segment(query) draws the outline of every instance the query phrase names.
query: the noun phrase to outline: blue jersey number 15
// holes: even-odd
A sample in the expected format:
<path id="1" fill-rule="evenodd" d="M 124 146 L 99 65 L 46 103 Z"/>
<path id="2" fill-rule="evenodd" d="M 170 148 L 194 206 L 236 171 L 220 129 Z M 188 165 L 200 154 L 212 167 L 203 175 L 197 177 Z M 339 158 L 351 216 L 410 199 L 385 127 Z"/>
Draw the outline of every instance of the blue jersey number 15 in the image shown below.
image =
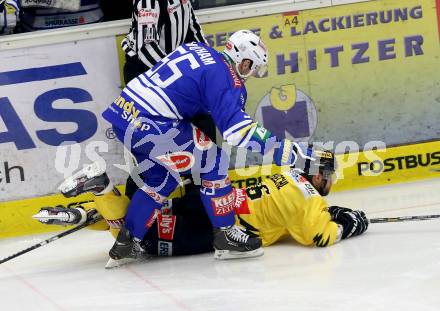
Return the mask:
<path id="1" fill-rule="evenodd" d="M 159 87 L 164 88 L 170 85 L 180 78 L 182 74 L 181 70 L 178 68 L 177 64 L 184 61 L 188 61 L 191 69 L 193 70 L 200 67 L 200 65 L 193 55 L 186 50 L 180 45 L 176 50 L 169 55 L 165 57 L 160 61 L 160 65 L 154 68 L 146 73 Z M 160 75 L 160 71 L 165 67 L 163 66 L 167 66 L 172 73 L 169 77 L 164 80 L 163 81 Z M 173 58 L 177 52 L 180 56 Z"/>

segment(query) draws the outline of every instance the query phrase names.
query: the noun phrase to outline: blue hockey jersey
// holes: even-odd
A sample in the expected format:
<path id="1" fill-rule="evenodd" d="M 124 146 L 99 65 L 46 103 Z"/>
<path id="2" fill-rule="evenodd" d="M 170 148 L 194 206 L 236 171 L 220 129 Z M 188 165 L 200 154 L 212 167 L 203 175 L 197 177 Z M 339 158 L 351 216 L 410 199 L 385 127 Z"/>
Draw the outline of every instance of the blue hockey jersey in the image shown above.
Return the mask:
<path id="1" fill-rule="evenodd" d="M 224 139 L 230 144 L 241 147 L 254 147 L 257 143 L 260 152 L 264 153 L 272 148 L 275 139 L 270 132 L 255 122 L 251 118 L 244 110 L 247 94 L 243 82 L 228 63 L 222 54 L 202 43 L 189 43 L 181 46 L 164 58 L 151 69 L 129 82 L 120 95 L 103 114 L 104 118 L 118 128 L 125 129 L 131 124 L 136 124 L 137 120 L 143 117 L 154 121 L 175 120 L 190 120 L 198 114 L 211 114 L 215 124 L 222 134 Z"/>

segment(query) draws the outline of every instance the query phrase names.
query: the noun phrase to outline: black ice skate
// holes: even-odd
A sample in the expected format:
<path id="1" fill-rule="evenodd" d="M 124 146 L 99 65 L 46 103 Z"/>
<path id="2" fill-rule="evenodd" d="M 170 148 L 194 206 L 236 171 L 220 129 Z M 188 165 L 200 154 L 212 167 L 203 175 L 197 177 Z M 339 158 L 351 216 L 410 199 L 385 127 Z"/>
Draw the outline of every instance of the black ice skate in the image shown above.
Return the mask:
<path id="1" fill-rule="evenodd" d="M 55 207 L 45 207 L 41 208 L 39 212 L 31 217 L 35 219 L 44 224 L 55 225 L 60 225 L 64 226 L 69 225 L 79 225 L 85 222 L 88 217 L 88 213 L 84 209 L 80 207 L 70 208 L 66 208 L 60 205 Z"/>
<path id="2" fill-rule="evenodd" d="M 224 259 L 228 259 L 245 258 L 262 256 L 264 253 L 261 240 L 260 238 L 253 234 L 247 233 L 242 229 L 234 225 L 230 227 L 214 229 L 214 245 L 215 251 L 214 258 L 223 260 Z"/>
<path id="3" fill-rule="evenodd" d="M 145 250 L 142 246 L 140 240 L 135 238 L 131 236 L 130 232 L 123 226 L 120 231 L 113 246 L 109 252 L 110 258 L 105 267 L 107 269 L 118 267 L 135 261 L 139 261 L 147 259 L 151 257 L 151 256 L 147 254 Z"/>
<path id="4" fill-rule="evenodd" d="M 118 191 L 113 186 L 110 181 L 105 171 L 105 168 L 98 162 L 94 162 L 66 179 L 58 188 L 62 194 L 66 197 L 73 197 L 87 192 L 91 192 L 96 195 L 111 191 L 113 188 L 113 191 Z"/>

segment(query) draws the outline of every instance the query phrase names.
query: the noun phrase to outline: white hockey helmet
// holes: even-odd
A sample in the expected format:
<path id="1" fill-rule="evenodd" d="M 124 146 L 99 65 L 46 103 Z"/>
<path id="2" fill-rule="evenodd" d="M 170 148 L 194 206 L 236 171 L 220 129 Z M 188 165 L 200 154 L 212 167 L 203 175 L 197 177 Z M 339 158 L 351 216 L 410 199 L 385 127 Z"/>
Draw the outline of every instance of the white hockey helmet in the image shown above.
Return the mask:
<path id="1" fill-rule="evenodd" d="M 267 73 L 268 55 L 268 50 L 260 38 L 252 32 L 248 30 L 239 30 L 230 36 L 230 37 L 223 52 L 226 54 L 234 61 L 238 75 L 242 78 L 248 78 L 249 76 L 262 77 Z M 245 75 L 241 74 L 238 67 L 244 59 L 249 59 L 252 63 L 250 72 Z"/>

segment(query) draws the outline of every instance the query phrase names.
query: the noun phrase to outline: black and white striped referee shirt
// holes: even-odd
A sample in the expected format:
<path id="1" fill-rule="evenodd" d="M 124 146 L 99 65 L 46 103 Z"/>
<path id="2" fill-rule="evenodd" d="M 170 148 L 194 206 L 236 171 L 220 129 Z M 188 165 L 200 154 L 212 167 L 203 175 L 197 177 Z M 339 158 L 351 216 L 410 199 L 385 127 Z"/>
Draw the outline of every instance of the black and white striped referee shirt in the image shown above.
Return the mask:
<path id="1" fill-rule="evenodd" d="M 130 32 L 122 42 L 122 48 L 127 55 L 131 57 L 137 56 L 142 62 L 150 68 L 168 54 L 177 48 L 181 44 L 195 41 L 207 43 L 199 23 L 189 0 L 133 0 L 133 8 L 132 23 Z"/>

